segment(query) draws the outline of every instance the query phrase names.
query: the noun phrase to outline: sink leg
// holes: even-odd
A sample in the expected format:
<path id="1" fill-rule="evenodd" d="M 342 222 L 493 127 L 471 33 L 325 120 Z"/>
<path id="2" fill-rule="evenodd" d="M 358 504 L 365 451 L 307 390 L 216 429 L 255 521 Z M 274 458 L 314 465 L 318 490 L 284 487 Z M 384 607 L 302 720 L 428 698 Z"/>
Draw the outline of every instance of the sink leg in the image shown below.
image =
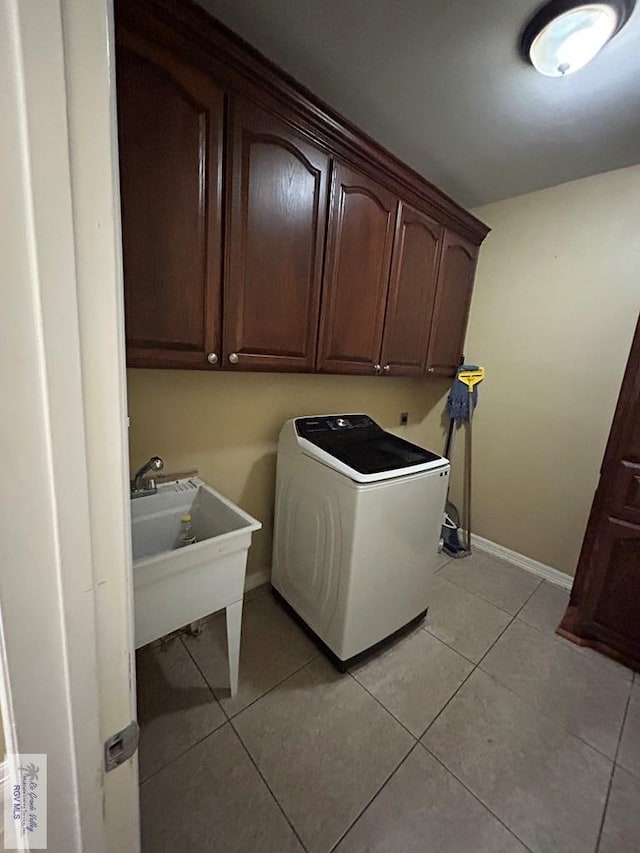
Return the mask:
<path id="1" fill-rule="evenodd" d="M 242 613 L 243 600 L 226 607 L 226 620 L 229 662 L 230 688 L 231 696 L 235 696 L 238 688 L 238 679 Z"/>

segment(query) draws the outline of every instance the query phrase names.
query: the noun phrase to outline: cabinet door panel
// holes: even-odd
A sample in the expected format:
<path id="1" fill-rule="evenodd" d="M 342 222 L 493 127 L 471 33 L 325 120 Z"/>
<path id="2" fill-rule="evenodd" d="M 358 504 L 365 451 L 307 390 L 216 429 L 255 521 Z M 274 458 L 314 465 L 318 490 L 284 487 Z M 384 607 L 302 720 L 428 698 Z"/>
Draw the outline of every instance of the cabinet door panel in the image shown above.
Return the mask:
<path id="1" fill-rule="evenodd" d="M 640 461 L 621 460 L 612 476 L 612 487 L 610 504 L 612 513 L 617 517 L 640 524 Z"/>
<path id="2" fill-rule="evenodd" d="M 316 358 L 319 304 L 325 231 L 329 158 L 292 130 L 285 122 L 267 114 L 247 102 L 238 99 L 233 108 L 232 149 L 230 172 L 231 210 L 227 254 L 224 327 L 225 355 L 237 354 L 236 368 L 274 370 L 313 370 Z"/>
<path id="3" fill-rule="evenodd" d="M 320 339 L 319 369 L 326 372 L 347 373 L 372 373 L 380 355 L 397 199 L 393 194 L 373 181 L 338 163 L 334 169 L 325 272 Z"/>
<path id="4" fill-rule="evenodd" d="M 454 375 L 461 362 L 477 261 L 478 248 L 447 229 L 443 243 L 427 359 L 427 372 L 443 375 Z"/>
<path id="5" fill-rule="evenodd" d="M 207 367 L 206 352 L 219 350 L 220 257 L 221 225 L 221 168 L 224 100 L 222 91 L 206 76 L 170 54 L 121 30 L 118 34 L 117 81 L 127 349 L 129 363 L 135 366 Z"/>
<path id="6" fill-rule="evenodd" d="M 402 203 L 399 206 L 392 261 L 391 274 L 387 303 L 382 352 L 383 373 L 390 375 L 421 375 L 425 372 L 428 339 L 432 318 L 436 286 L 440 244 L 443 228 L 424 214 Z"/>
<path id="7" fill-rule="evenodd" d="M 640 653 L 640 620 L 638 616 L 640 609 L 640 527 L 612 517 L 602 521 L 594 551 L 593 562 L 597 567 L 584 608 L 586 619 L 586 629 L 605 642 L 609 642 L 620 650 L 632 651 L 637 657 Z"/>

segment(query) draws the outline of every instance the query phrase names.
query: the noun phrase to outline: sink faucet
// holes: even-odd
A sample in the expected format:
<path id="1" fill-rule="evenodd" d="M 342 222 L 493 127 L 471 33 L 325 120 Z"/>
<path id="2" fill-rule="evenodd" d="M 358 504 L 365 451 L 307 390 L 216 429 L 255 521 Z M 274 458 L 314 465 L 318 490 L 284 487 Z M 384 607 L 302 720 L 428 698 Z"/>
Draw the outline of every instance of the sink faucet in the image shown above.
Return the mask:
<path id="1" fill-rule="evenodd" d="M 152 457 L 136 471 L 130 485 L 130 498 L 135 498 L 152 495 L 157 493 L 157 488 L 155 478 L 145 476 L 151 471 L 159 471 L 163 469 L 164 463 L 160 457 Z"/>

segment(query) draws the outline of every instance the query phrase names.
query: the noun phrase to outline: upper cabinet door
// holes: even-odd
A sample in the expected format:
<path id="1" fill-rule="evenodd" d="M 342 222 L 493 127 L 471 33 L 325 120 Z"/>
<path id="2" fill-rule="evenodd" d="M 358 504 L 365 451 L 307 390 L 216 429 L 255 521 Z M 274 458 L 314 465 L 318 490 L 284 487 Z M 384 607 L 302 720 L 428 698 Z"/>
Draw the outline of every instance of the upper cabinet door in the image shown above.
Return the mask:
<path id="1" fill-rule="evenodd" d="M 238 98 L 233 104 L 230 176 L 230 219 L 225 280 L 224 331 L 225 364 L 235 365 L 236 369 L 309 371 L 314 369 L 317 348 L 318 320 L 327 206 L 329 158 L 279 119 Z"/>
<path id="2" fill-rule="evenodd" d="M 381 361 L 383 374 L 394 375 L 423 375 L 425 371 L 428 340 L 432 318 L 436 288 L 440 245 L 443 232 L 443 227 L 422 213 L 401 202 L 398 212 L 385 321 Z"/>
<path id="3" fill-rule="evenodd" d="M 462 361 L 464 342 L 471 300 L 478 253 L 478 247 L 470 243 L 447 229 L 445 234 L 442 248 L 435 302 L 427 358 L 427 373 L 453 376 Z"/>
<path id="4" fill-rule="evenodd" d="M 379 362 L 387 294 L 397 199 L 393 194 L 372 180 L 340 164 L 336 164 L 333 176 L 320 337 L 319 370 L 338 373 L 374 373 Z"/>
<path id="5" fill-rule="evenodd" d="M 149 37 L 139 38 L 121 28 L 118 32 L 117 87 L 126 325 L 128 363 L 133 366 L 166 367 L 208 367 L 207 354 L 220 352 L 221 244 L 221 198 L 224 97 L 222 91 L 211 79 L 164 49 L 154 46 Z"/>

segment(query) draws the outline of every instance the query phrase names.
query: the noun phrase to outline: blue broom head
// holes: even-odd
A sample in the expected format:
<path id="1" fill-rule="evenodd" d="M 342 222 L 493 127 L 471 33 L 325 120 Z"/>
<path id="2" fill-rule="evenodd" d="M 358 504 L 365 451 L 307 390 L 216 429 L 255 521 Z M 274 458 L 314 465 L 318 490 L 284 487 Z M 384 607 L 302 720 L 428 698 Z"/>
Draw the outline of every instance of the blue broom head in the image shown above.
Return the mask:
<path id="1" fill-rule="evenodd" d="M 450 419 L 460 422 L 466 421 L 470 421 L 478 399 L 477 384 L 470 394 L 468 386 L 459 379 L 459 374 L 463 371 L 479 370 L 477 365 L 463 365 L 458 368 L 457 373 L 448 397 L 446 408 Z"/>

